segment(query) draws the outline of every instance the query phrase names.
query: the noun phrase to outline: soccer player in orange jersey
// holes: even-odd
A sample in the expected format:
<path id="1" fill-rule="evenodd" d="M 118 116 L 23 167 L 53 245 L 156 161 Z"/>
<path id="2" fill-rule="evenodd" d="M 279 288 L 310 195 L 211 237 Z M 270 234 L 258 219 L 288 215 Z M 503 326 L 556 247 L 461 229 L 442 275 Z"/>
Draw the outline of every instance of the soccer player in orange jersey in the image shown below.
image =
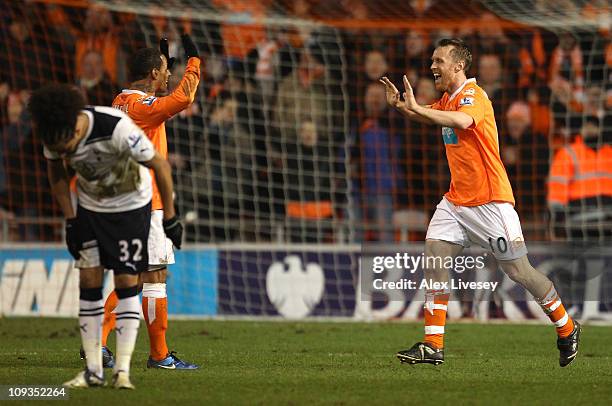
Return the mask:
<path id="1" fill-rule="evenodd" d="M 425 245 L 425 258 L 455 257 L 473 242 L 491 251 L 506 274 L 532 294 L 556 327 L 558 337 L 557 346 L 560 352 L 559 364 L 563 367 L 573 362 L 577 354 L 581 327 L 567 314 L 551 280 L 531 266 L 529 261 L 518 215 L 514 208 L 514 198 L 507 174 L 500 157 L 498 135 L 492 105 L 486 93 L 477 84 L 475 79 L 466 77 L 472 61 L 471 52 L 463 41 L 456 39 L 442 39 L 433 52 L 431 68 L 437 90 L 445 93 L 434 105 L 422 106 L 417 103 L 407 76 L 403 78 L 405 89 L 402 100 L 400 93 L 390 80 L 384 76 L 380 81 L 385 85 L 388 103 L 410 119 L 442 126 L 442 133 L 451 175 L 450 189 L 438 205 L 428 227 Z M 448 289 L 430 290 L 425 291 L 425 339 L 409 349 L 398 352 L 397 356 L 403 362 L 440 364 L 444 362 L 444 331 L 449 293 Z M 440 261 L 426 261 L 425 280 L 449 283 L 448 270 L 441 267 Z"/>
<path id="2" fill-rule="evenodd" d="M 114 98 L 113 106 L 127 113 L 134 122 L 142 128 L 161 156 L 167 159 L 167 146 L 165 121 L 186 108 L 194 101 L 200 78 L 200 58 L 196 46 L 188 35 L 181 36 L 187 62 L 184 76 L 175 90 L 166 97 L 156 97 L 157 92 L 166 92 L 174 58 L 169 57 L 167 39 L 160 40 L 160 49 L 150 48 L 139 49 L 132 57 L 129 66 L 131 85 Z M 171 226 L 162 220 L 163 208 L 157 184 L 153 180 L 153 191 L 151 225 L 148 242 L 149 252 L 149 271 L 141 273 L 142 291 L 142 308 L 148 331 L 150 346 L 150 356 L 147 363 L 148 368 L 177 369 L 198 369 L 197 365 L 180 360 L 168 349 L 166 341 L 166 331 L 168 326 L 166 285 L 167 265 L 174 263 L 173 244 L 163 231 Z M 107 336 L 114 327 L 114 311 L 117 301 L 116 295 L 110 294 L 105 304 L 105 314 L 103 326 L 103 344 L 105 348 Z"/>

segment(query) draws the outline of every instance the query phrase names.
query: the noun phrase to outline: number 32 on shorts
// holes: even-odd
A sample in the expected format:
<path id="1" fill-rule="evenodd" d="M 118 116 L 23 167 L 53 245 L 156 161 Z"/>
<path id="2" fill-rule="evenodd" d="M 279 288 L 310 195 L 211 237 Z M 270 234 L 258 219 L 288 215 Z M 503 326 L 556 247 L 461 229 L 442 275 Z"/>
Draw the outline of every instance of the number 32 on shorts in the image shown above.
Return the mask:
<path id="1" fill-rule="evenodd" d="M 131 258 L 132 261 L 138 261 L 142 260 L 142 249 L 143 245 L 141 240 L 137 238 L 131 240 L 132 250 L 133 254 Z M 119 260 L 123 262 L 130 260 L 130 243 L 126 240 L 118 240 L 120 252 Z"/>

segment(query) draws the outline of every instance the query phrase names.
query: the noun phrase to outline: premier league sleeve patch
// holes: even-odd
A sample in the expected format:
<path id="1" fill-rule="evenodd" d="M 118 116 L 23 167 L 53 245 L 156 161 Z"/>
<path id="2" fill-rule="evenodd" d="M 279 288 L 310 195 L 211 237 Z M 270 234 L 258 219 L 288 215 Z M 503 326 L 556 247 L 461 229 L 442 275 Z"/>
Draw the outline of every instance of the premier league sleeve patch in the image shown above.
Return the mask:
<path id="1" fill-rule="evenodd" d="M 149 96 L 145 98 L 141 101 L 143 103 L 141 104 L 145 104 L 149 106 L 150 106 L 154 103 L 157 98 L 154 96 Z"/>
<path id="2" fill-rule="evenodd" d="M 474 104 L 474 98 L 472 97 L 463 97 L 459 102 L 459 106 L 473 106 Z"/>

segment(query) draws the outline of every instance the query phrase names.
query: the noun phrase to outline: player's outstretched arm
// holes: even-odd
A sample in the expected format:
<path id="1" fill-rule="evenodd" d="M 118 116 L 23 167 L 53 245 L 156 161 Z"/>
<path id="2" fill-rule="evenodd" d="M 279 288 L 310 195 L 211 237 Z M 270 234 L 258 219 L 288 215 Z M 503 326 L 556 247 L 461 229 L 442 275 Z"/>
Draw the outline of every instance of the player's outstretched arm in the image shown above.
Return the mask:
<path id="1" fill-rule="evenodd" d="M 406 109 L 421 118 L 429 122 L 437 125 L 460 129 L 464 130 L 470 127 L 474 123 L 474 119 L 469 115 L 460 111 L 443 111 L 422 106 L 417 103 L 412 87 L 405 74 L 403 80 L 405 88 L 404 97 L 404 105 Z"/>
<path id="2" fill-rule="evenodd" d="M 72 206 L 70 194 L 70 179 L 64 164 L 63 160 L 59 159 L 55 160 L 47 160 L 47 173 L 52 193 L 57 201 L 63 214 L 65 219 L 69 219 L 75 217 L 75 214 Z"/>
<path id="3" fill-rule="evenodd" d="M 188 61 L 182 79 L 173 92 L 167 96 L 156 98 L 146 103 L 136 103 L 130 107 L 132 116 L 142 116 L 153 125 L 159 125 L 165 121 L 188 107 L 195 99 L 200 79 L 200 68 L 201 60 L 196 46 L 187 34 L 183 34 L 181 37 L 185 51 L 186 60 Z M 161 39 L 160 44 L 161 52 L 167 57 L 166 50 Z"/>
<path id="4" fill-rule="evenodd" d="M 163 225 L 166 235 L 173 243 L 176 248 L 180 249 L 182 241 L 183 228 L 175 211 L 173 199 L 173 185 L 170 164 L 156 151 L 154 157 L 150 160 L 142 163 L 146 166 L 152 169 L 155 175 L 156 182 L 160 193 L 163 205 Z"/>
<path id="5" fill-rule="evenodd" d="M 381 83 L 385 86 L 386 93 L 387 103 L 399 111 L 404 115 L 410 119 L 421 122 L 427 124 L 433 124 L 432 121 L 417 114 L 412 111 L 406 107 L 405 102 L 401 100 L 400 93 L 393 83 L 386 77 L 382 77 L 379 81 Z"/>

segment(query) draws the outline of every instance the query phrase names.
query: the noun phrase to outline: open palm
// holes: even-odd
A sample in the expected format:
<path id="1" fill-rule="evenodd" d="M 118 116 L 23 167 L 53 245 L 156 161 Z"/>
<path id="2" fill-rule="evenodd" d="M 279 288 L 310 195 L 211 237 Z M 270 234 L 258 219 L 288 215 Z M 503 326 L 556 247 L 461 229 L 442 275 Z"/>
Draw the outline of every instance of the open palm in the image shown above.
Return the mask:
<path id="1" fill-rule="evenodd" d="M 391 106 L 395 108 L 400 108 L 403 104 L 400 94 L 399 90 L 395 86 L 387 77 L 383 77 L 378 81 L 385 86 L 387 103 Z"/>

